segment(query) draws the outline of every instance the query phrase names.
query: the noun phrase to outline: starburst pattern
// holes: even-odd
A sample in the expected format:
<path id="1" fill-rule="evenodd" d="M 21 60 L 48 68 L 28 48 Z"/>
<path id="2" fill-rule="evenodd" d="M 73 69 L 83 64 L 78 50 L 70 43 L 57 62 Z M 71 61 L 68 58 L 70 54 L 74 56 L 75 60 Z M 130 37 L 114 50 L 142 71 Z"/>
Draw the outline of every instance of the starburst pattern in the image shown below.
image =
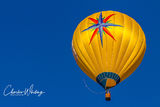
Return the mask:
<path id="1" fill-rule="evenodd" d="M 103 32 L 108 35 L 114 40 L 115 40 L 114 36 L 112 35 L 108 29 L 110 26 L 116 26 L 123 27 L 121 25 L 113 24 L 114 23 L 109 23 L 110 21 L 109 22 L 110 17 L 111 17 L 116 14 L 112 14 L 108 16 L 105 18 L 102 17 L 102 12 L 101 12 L 98 19 L 91 18 L 87 18 L 93 22 L 93 25 L 89 27 L 88 28 L 83 30 L 82 32 L 92 29 L 94 30 L 94 31 L 91 37 L 89 44 L 90 44 L 97 33 L 101 34 L 100 35 L 101 43 L 103 47 Z"/>

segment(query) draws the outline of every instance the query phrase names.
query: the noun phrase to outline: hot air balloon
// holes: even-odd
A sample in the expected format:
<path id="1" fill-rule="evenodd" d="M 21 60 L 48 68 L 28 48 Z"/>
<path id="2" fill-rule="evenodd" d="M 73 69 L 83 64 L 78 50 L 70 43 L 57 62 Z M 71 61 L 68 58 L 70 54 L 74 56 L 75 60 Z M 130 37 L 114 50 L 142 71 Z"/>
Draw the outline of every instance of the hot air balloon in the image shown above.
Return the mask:
<path id="1" fill-rule="evenodd" d="M 106 91 L 105 97 L 107 101 L 111 99 L 109 89 L 115 86 L 124 80 L 132 74 L 140 64 L 142 60 L 145 53 L 146 47 L 146 42 L 145 35 L 142 29 L 138 23 L 132 18 L 127 15 L 120 12 L 114 11 L 103 11 L 91 15 L 87 17 L 82 21 L 79 23 L 74 33 L 72 41 L 72 47 L 73 55 L 76 61 L 76 62 L 83 72 L 89 76 L 92 79 L 103 87 Z"/>

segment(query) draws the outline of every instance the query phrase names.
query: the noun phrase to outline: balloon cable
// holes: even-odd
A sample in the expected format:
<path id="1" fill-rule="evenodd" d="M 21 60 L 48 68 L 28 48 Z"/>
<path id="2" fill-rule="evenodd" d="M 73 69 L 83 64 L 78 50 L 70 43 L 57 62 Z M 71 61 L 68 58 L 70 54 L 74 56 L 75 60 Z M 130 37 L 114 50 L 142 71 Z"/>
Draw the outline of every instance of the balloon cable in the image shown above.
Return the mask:
<path id="1" fill-rule="evenodd" d="M 93 90 L 90 88 L 89 87 L 87 84 L 86 80 L 84 78 L 83 81 L 84 85 L 91 93 L 96 94 L 104 94 L 106 92 L 102 91 L 104 92 L 97 92 Z"/>

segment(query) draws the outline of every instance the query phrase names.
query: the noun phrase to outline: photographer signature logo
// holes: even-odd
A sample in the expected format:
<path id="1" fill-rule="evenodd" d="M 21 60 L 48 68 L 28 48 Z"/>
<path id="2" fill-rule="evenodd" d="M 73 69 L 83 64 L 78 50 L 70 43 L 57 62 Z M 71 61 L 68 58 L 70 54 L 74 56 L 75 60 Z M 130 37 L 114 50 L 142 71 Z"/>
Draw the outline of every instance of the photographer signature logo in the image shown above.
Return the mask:
<path id="1" fill-rule="evenodd" d="M 39 97 L 46 92 L 42 91 L 41 91 L 34 89 L 34 84 L 31 84 L 29 88 L 24 88 L 24 90 L 20 90 L 20 89 L 15 90 L 15 88 L 12 88 L 14 87 L 10 84 L 8 85 L 4 88 L 3 95 L 6 96 L 26 96 L 35 95 Z"/>

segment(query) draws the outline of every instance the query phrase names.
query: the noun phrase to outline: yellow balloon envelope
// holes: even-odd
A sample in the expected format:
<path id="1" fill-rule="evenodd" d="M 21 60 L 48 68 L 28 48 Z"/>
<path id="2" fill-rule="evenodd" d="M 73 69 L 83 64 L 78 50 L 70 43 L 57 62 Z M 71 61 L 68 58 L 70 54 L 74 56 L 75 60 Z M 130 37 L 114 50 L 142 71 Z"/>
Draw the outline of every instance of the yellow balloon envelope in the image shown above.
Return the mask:
<path id="1" fill-rule="evenodd" d="M 138 23 L 132 18 L 125 14 L 119 12 L 113 11 L 103 11 L 91 15 L 87 17 L 82 21 L 80 22 L 75 31 L 73 36 L 72 45 L 73 54 L 76 61 L 79 66 L 84 73 L 85 73 L 92 79 L 98 83 L 106 90 L 117 85 L 129 76 L 134 72 L 141 62 L 145 53 L 146 48 L 146 44 L 145 35 L 142 29 Z M 106 99 L 110 97 L 110 95 L 107 91 L 106 95 Z"/>

